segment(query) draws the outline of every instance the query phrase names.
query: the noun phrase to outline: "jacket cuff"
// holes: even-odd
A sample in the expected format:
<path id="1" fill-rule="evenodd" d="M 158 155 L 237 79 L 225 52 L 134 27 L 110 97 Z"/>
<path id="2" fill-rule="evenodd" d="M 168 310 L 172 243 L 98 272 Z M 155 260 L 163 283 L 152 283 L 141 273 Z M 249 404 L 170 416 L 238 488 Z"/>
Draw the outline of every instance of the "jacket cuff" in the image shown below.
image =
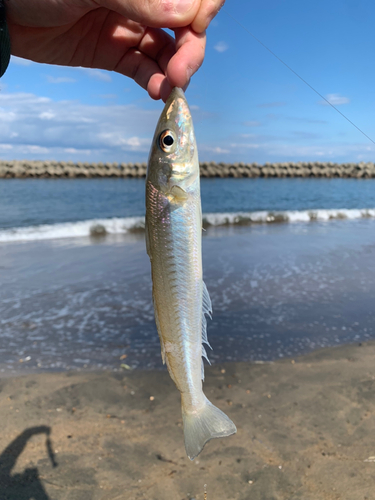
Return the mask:
<path id="1" fill-rule="evenodd" d="M 4 2 L 4 0 L 0 0 L 0 79 L 3 75 L 8 67 L 10 59 L 11 49 L 9 33 L 6 20 L 6 8 Z"/>

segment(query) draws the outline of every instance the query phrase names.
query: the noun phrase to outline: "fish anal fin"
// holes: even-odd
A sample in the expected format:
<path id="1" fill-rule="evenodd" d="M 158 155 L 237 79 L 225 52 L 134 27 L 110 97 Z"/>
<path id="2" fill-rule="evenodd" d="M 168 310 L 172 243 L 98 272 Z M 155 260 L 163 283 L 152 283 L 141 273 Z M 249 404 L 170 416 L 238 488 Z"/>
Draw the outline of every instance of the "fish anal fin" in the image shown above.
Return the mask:
<path id="1" fill-rule="evenodd" d="M 202 282 L 203 286 L 203 299 L 202 301 L 203 313 L 206 314 L 212 319 L 212 305 L 208 290 L 204 282 L 205 281 Z"/>
<path id="2" fill-rule="evenodd" d="M 202 357 L 206 359 L 209 364 L 211 365 L 211 363 L 207 355 L 207 353 L 203 345 L 202 346 Z"/>
<path id="3" fill-rule="evenodd" d="M 202 298 L 202 356 L 207 360 L 209 364 L 211 364 L 208 358 L 207 353 L 203 345 L 204 344 L 208 345 L 212 349 L 211 345 L 209 343 L 207 335 L 207 325 L 206 314 L 212 319 L 212 306 L 210 297 L 206 286 L 204 282 L 202 282 L 203 289 Z M 202 358 L 202 364 L 201 377 L 204 381 L 204 363 Z"/>

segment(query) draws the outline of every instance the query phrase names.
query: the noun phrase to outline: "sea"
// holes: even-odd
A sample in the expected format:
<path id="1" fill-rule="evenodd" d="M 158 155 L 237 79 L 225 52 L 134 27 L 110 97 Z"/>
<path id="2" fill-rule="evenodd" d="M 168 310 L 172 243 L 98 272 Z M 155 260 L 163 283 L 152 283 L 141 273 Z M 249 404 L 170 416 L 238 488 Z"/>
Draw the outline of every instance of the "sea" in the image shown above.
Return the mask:
<path id="1" fill-rule="evenodd" d="M 375 179 L 201 179 L 203 221 L 203 275 L 213 303 L 213 316 L 208 325 L 208 336 L 213 349 L 208 355 L 212 364 L 233 361 L 264 363 L 283 358 L 291 358 L 320 348 L 349 343 L 362 343 L 375 338 Z M 143 179 L 0 179 L 0 373 L 4 375 L 38 371 L 163 369 L 152 306 L 150 266 L 144 239 L 145 187 Z"/>

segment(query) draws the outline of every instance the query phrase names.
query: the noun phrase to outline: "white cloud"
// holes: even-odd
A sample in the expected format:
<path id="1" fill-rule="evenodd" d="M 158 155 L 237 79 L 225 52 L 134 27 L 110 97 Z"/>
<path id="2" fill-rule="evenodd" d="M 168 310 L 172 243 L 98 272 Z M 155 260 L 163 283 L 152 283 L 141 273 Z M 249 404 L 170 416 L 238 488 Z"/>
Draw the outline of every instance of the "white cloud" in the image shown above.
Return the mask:
<path id="1" fill-rule="evenodd" d="M 97 69 L 95 69 L 79 67 L 78 69 L 81 71 L 85 72 L 88 76 L 96 80 L 107 82 L 111 82 L 112 80 L 111 76 L 109 72 Z"/>
<path id="2" fill-rule="evenodd" d="M 219 41 L 221 42 L 217 42 L 214 46 L 214 48 L 217 52 L 221 53 L 224 52 L 229 48 L 227 44 L 223 41 Z"/>
<path id="3" fill-rule="evenodd" d="M 139 151 L 148 151 L 150 146 L 151 138 L 143 138 L 138 136 L 126 137 L 119 131 L 116 132 L 108 133 L 104 132 L 98 136 L 99 140 L 106 142 L 107 144 L 115 147 L 119 147 L 124 150 Z"/>
<path id="4" fill-rule="evenodd" d="M 146 161 L 155 127 L 162 107 L 162 103 L 149 109 L 144 108 L 147 104 L 118 105 L 107 100 L 99 101 L 104 105 L 90 105 L 71 100 L 59 101 L 29 93 L 8 93 L 0 92 L 0 147 L 1 157 L 5 159 L 49 159 L 98 162 L 99 161 Z M 336 141 L 329 137 L 319 142 L 310 135 L 302 134 L 302 137 L 296 137 L 293 131 L 283 135 L 239 134 L 228 137 L 214 134 L 211 139 L 207 139 L 206 124 L 200 122 L 216 120 L 216 115 L 201 108 L 194 111 L 194 122 L 200 116 L 196 129 L 200 160 L 205 161 L 242 161 L 263 163 L 267 161 L 296 161 L 320 159 L 348 161 L 371 160 L 375 152 L 375 148 L 365 143 L 350 144 L 345 142 L 345 137 Z M 250 133 L 258 129 L 248 129 Z"/>
<path id="5" fill-rule="evenodd" d="M 222 147 L 214 147 L 216 148 L 211 148 L 211 151 L 215 153 L 222 154 L 229 154 L 230 152 L 230 150 L 221 148 Z"/>
<path id="6" fill-rule="evenodd" d="M 130 146 L 135 147 L 140 147 L 143 143 L 144 145 L 144 140 L 138 137 L 132 137 L 128 139 L 123 139 L 122 141 L 123 145 L 124 143 Z"/>
<path id="7" fill-rule="evenodd" d="M 48 148 L 44 147 L 41 147 L 40 145 L 34 144 L 36 145 L 26 145 L 28 146 L 24 147 L 24 151 L 29 151 L 30 153 L 37 154 L 44 154 L 48 153 Z"/>
<path id="8" fill-rule="evenodd" d="M 219 146 L 214 146 L 202 145 L 199 147 L 199 151 L 201 151 L 207 153 L 224 154 L 226 155 L 232 152 L 231 151 L 230 149 L 224 149 Z"/>
<path id="9" fill-rule="evenodd" d="M 25 59 L 15 56 L 11 56 L 11 63 L 22 66 L 29 66 L 33 64 L 33 62 L 29 60 Z"/>
<path id="10" fill-rule="evenodd" d="M 46 111 L 45 111 L 39 114 L 39 118 L 43 120 L 50 120 L 56 117 L 55 113 L 50 110 Z"/>
<path id="11" fill-rule="evenodd" d="M 374 156 L 375 148 L 369 148 L 359 143 L 355 144 L 351 144 L 339 142 L 333 143 L 314 145 L 296 145 L 292 143 L 284 143 L 280 144 L 264 143 L 260 145 L 259 153 L 264 158 L 260 161 L 313 161 L 314 159 L 320 161 L 335 161 L 339 162 L 346 161 L 372 161 Z"/>
<path id="12" fill-rule="evenodd" d="M 65 159 L 69 154 L 69 159 L 79 160 L 79 156 L 92 154 L 91 161 L 116 161 L 145 160 L 147 155 L 160 111 L 159 109 L 147 110 L 135 105 L 89 105 L 74 101 L 54 101 L 48 98 L 25 93 L 0 93 L 0 143 L 8 158 L 38 158 L 43 157 Z"/>
<path id="13" fill-rule="evenodd" d="M 375 153 L 375 147 L 364 142 L 351 143 L 345 142 L 345 139 L 337 139 L 330 137 L 324 141 L 317 141 L 310 137 L 303 137 L 303 144 L 292 136 L 285 137 L 248 134 L 239 134 L 230 138 L 225 144 L 219 139 L 208 144 L 199 145 L 199 155 L 201 161 L 225 161 L 238 162 L 238 161 L 263 163 L 267 162 L 304 161 L 335 161 L 340 162 L 355 161 L 372 161 Z"/>
<path id="14" fill-rule="evenodd" d="M 88 149 L 84 150 L 86 149 L 69 148 L 65 148 L 64 151 L 66 153 L 75 155 L 78 154 L 82 155 L 80 154 L 90 155 L 92 154 L 92 150 Z"/>
<path id="15" fill-rule="evenodd" d="M 66 83 L 75 83 L 76 81 L 75 79 L 68 77 L 54 77 L 50 75 L 48 75 L 46 76 L 48 84 L 49 83 L 55 84 Z"/>
<path id="16" fill-rule="evenodd" d="M 344 105 L 342 104 L 347 104 L 351 101 L 348 97 L 342 96 L 338 94 L 332 93 L 334 94 L 326 94 L 325 99 L 329 102 L 327 103 L 326 101 L 322 100 L 318 102 L 319 104 L 324 105 L 329 105 L 328 103 L 332 104 L 333 106 Z"/>
<path id="17" fill-rule="evenodd" d="M 4 109 L 0 107 L 0 122 L 13 122 L 17 120 L 17 115 L 13 111 Z"/>

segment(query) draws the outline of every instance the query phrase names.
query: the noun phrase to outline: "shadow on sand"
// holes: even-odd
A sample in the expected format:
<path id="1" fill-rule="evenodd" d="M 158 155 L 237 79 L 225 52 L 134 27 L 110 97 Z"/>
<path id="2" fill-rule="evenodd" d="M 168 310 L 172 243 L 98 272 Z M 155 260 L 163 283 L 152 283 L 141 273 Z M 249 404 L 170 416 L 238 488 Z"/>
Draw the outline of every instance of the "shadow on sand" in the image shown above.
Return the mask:
<path id="1" fill-rule="evenodd" d="M 40 479 L 37 467 L 26 468 L 22 473 L 11 474 L 12 469 L 15 467 L 17 460 L 23 451 L 29 439 L 33 436 L 39 434 L 46 434 L 46 443 L 47 453 L 53 467 L 57 467 L 50 439 L 51 428 L 47 426 L 39 426 L 24 430 L 21 434 L 4 449 L 0 456 L 0 500 L 51 500 L 46 492 Z"/>

